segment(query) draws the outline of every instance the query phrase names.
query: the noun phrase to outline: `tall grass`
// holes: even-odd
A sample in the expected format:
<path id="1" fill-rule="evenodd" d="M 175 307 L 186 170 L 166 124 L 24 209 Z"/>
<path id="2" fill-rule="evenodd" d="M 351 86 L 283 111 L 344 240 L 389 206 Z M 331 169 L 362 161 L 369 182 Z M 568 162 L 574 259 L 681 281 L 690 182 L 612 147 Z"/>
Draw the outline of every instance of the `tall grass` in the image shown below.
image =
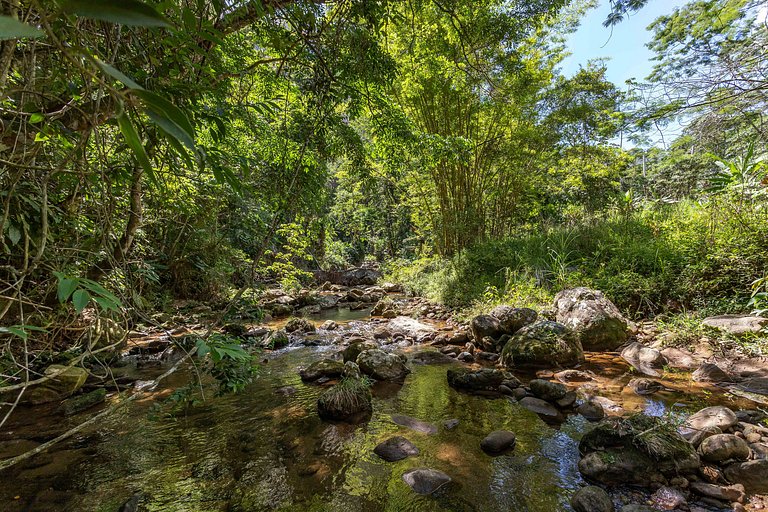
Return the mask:
<path id="1" fill-rule="evenodd" d="M 522 306 L 539 306 L 550 303 L 552 296 L 561 289 L 576 286 L 588 286 L 602 290 L 629 316 L 638 316 L 691 309 L 713 312 L 731 312 L 745 309 L 750 297 L 750 283 L 763 276 L 768 265 L 768 230 L 764 226 L 766 212 L 756 209 L 736 217 L 712 205 L 684 202 L 676 204 L 653 205 L 633 211 L 621 211 L 598 218 L 586 218 L 572 225 L 540 228 L 507 239 L 492 241 L 476 246 L 449 259 L 429 258 L 413 261 L 392 262 L 388 269 L 388 278 L 404 283 L 413 291 L 452 306 L 465 307 L 504 302 Z"/>

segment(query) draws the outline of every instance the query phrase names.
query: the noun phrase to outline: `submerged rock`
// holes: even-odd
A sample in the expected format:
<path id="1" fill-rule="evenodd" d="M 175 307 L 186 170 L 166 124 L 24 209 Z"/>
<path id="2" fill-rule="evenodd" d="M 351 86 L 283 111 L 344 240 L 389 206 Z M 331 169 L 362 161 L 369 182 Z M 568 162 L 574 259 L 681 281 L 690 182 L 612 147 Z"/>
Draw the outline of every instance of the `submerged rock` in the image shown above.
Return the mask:
<path id="1" fill-rule="evenodd" d="M 516 440 L 516 436 L 513 432 L 504 430 L 499 430 L 490 433 L 480 443 L 481 448 L 486 454 L 493 455 L 499 455 L 514 448 Z"/>
<path id="2" fill-rule="evenodd" d="M 443 486 L 451 482 L 451 478 L 446 474 L 437 470 L 426 468 L 422 468 L 409 471 L 402 476 L 403 481 L 419 494 L 427 495 L 433 493 Z"/>
<path id="3" fill-rule="evenodd" d="M 600 487 L 592 486 L 587 486 L 578 490 L 572 497 L 570 501 L 571 505 L 575 512 L 614 512 L 615 508 L 611 499 L 607 492 Z"/>
<path id="4" fill-rule="evenodd" d="M 403 426 L 412 430 L 431 435 L 438 433 L 438 427 L 430 423 L 419 420 L 418 419 L 403 415 L 392 415 L 391 418 L 394 423 L 398 425 Z"/>
<path id="5" fill-rule="evenodd" d="M 419 449 L 407 439 L 401 436 L 395 436 L 377 445 L 374 449 L 374 453 L 387 462 L 393 462 L 404 459 L 410 456 L 415 456 L 419 454 Z"/>
<path id="6" fill-rule="evenodd" d="M 61 406 L 61 410 L 66 417 L 84 411 L 104 402 L 107 394 L 105 388 L 99 388 L 88 393 L 70 398 L 64 401 Z"/>
<path id="7" fill-rule="evenodd" d="M 562 415 L 558 409 L 548 402 L 538 398 L 530 397 L 525 397 L 519 400 L 519 404 L 525 408 L 535 413 L 553 420 L 561 419 Z"/>
<path id="8" fill-rule="evenodd" d="M 507 367 L 530 366 L 537 367 L 572 366 L 584 361 L 584 355 L 581 345 L 573 331 L 560 323 L 549 321 L 541 321 L 522 328 L 505 344 L 501 356 L 501 363 Z"/>
<path id="9" fill-rule="evenodd" d="M 554 302 L 557 321 L 575 331 L 578 336 L 584 350 L 591 351 L 609 351 L 614 350 L 627 341 L 628 333 L 627 322 L 621 314 L 617 307 L 599 291 L 583 287 L 560 291 L 555 297 Z"/>
<path id="10" fill-rule="evenodd" d="M 643 396 L 647 396 L 666 389 L 661 383 L 647 378 L 637 378 L 629 380 L 628 386 L 637 394 Z"/>
<path id="11" fill-rule="evenodd" d="M 588 400 L 577 407 L 576 412 L 589 421 L 598 421 L 602 420 L 605 416 L 605 412 L 602 406 L 597 402 L 592 400 Z"/>

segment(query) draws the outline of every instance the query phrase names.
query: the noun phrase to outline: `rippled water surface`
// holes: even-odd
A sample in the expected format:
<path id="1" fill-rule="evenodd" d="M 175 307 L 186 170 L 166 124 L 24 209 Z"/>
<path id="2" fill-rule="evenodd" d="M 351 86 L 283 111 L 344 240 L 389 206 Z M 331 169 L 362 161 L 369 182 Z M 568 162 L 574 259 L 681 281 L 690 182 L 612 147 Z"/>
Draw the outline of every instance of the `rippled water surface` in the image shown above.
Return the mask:
<path id="1" fill-rule="evenodd" d="M 358 425 L 334 424 L 321 421 L 316 414 L 316 399 L 325 388 L 301 383 L 297 368 L 339 350 L 335 347 L 304 347 L 271 354 L 253 384 L 240 395 L 210 398 L 182 415 L 157 417 L 150 408 L 157 397 L 134 405 L 106 420 L 95 432 L 84 434 L 30 460 L 4 474 L 0 488 L 0 510 L 115 511 L 136 492 L 142 494 L 140 510 L 177 512 L 286 510 L 305 511 L 517 511 L 546 512 L 570 510 L 567 499 L 579 484 L 577 441 L 588 426 L 580 416 L 571 416 L 561 427 L 550 427 L 534 414 L 505 399 L 490 399 L 457 392 L 446 385 L 446 366 L 411 365 L 413 370 L 402 386 L 381 383 L 374 386 L 374 414 L 369 422 Z M 15 431 L 5 432 L 0 440 L 0 459 L 21 452 L 90 416 L 36 422 L 43 408 L 21 413 Z M 431 497 L 418 496 L 401 480 L 404 472 L 417 467 L 435 468 L 449 474 L 454 481 Z M 404 435 L 419 447 L 421 454 L 395 463 L 385 462 L 372 453 L 376 444 L 394 435 Z M 510 455 L 490 458 L 480 450 L 479 442 L 487 433 L 502 428 L 517 433 L 517 446 Z M 405 414 L 440 426 L 438 433 L 432 436 L 403 428 L 391 422 L 391 414 Z M 683 394 L 660 400 L 645 400 L 638 404 L 662 414 L 667 405 L 686 398 Z M 454 430 L 446 430 L 441 422 L 454 418 L 461 420 Z M 185 375 L 175 375 L 166 386 L 183 385 Z M 599 384 L 607 392 L 609 380 Z"/>

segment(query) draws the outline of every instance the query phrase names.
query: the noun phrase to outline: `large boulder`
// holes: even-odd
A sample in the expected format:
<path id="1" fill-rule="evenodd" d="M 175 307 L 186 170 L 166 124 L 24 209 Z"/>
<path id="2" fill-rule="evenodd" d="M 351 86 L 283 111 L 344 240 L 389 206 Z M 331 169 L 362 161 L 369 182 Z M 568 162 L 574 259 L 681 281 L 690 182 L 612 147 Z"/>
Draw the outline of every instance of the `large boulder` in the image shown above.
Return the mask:
<path id="1" fill-rule="evenodd" d="M 657 350 L 643 345 L 639 343 L 635 342 L 628 345 L 621 353 L 621 357 L 637 370 L 646 375 L 654 377 L 658 377 L 662 375 L 663 368 L 667 363 L 666 357 Z"/>
<path id="2" fill-rule="evenodd" d="M 724 406 L 712 406 L 700 410 L 687 418 L 682 430 L 682 434 L 688 438 L 692 437 L 696 432 L 702 432 L 714 428 L 724 431 L 729 430 L 738 424 L 739 420 L 735 413 L 730 409 Z"/>
<path id="3" fill-rule="evenodd" d="M 646 485 L 654 481 L 659 481 L 660 476 L 668 477 L 693 473 L 700 466 L 700 459 L 693 446 L 689 443 L 669 424 L 662 419 L 637 414 L 626 418 L 610 417 L 603 420 L 592 430 L 586 433 L 580 441 L 579 449 L 583 457 L 579 463 L 579 470 L 587 479 L 609 485 L 627 484 Z"/>
<path id="4" fill-rule="evenodd" d="M 556 311 L 556 320 L 574 330 L 578 335 L 584 350 L 591 351 L 610 351 L 616 349 L 627 341 L 628 334 L 627 323 L 616 306 L 599 291 L 583 287 L 560 291 L 555 297 L 554 304 Z"/>
<path id="5" fill-rule="evenodd" d="M 477 370 L 473 370 L 466 368 L 452 368 L 447 371 L 447 380 L 449 385 L 453 388 L 472 392 L 477 391 L 497 391 L 502 384 L 514 388 L 520 385 L 518 380 L 509 372 L 497 369 L 484 368 Z"/>
<path id="6" fill-rule="evenodd" d="M 361 379 L 345 379 L 320 395 L 317 402 L 318 413 L 321 419 L 336 421 L 349 421 L 353 422 L 360 421 L 370 416 L 372 412 L 372 401 L 368 382 Z"/>
<path id="7" fill-rule="evenodd" d="M 749 446 L 745 440 L 730 434 L 717 434 L 706 438 L 701 443 L 698 449 L 701 458 L 709 462 L 722 462 L 730 459 L 743 460 L 749 459 L 750 451 Z"/>
<path id="8" fill-rule="evenodd" d="M 516 308 L 509 306 L 504 305 L 495 307 L 489 314 L 498 319 L 501 330 L 506 334 L 513 334 L 523 327 L 533 323 L 537 320 L 538 315 L 535 310 L 528 308 Z"/>
<path id="9" fill-rule="evenodd" d="M 495 340 L 499 338 L 504 332 L 499 321 L 496 317 L 489 315 L 479 315 L 471 319 L 470 326 L 471 330 L 476 343 L 481 343 L 484 338 L 489 337 Z"/>
<path id="10" fill-rule="evenodd" d="M 78 367 L 69 367 L 54 364 L 48 367 L 44 372 L 44 377 L 51 377 L 47 381 L 28 387 L 22 397 L 23 401 L 34 405 L 59 401 L 72 395 L 83 387 L 88 377 L 88 373 L 85 369 Z"/>
<path id="11" fill-rule="evenodd" d="M 733 335 L 738 336 L 759 333 L 768 326 L 768 318 L 748 315 L 720 315 L 706 318 L 702 321 L 702 325 Z"/>
<path id="12" fill-rule="evenodd" d="M 301 379 L 306 382 L 314 382 L 322 378 L 329 379 L 334 379 L 342 376 L 345 367 L 343 362 L 329 359 L 322 359 L 311 364 L 306 368 L 299 371 Z"/>
<path id="13" fill-rule="evenodd" d="M 529 387 L 534 396 L 543 400 L 550 402 L 555 402 L 564 398 L 567 392 L 567 388 L 562 384 L 541 379 L 534 379 L 529 382 Z"/>
<path id="14" fill-rule="evenodd" d="M 732 464 L 725 468 L 724 476 L 732 483 L 742 484 L 748 494 L 768 494 L 768 459 L 759 459 L 746 462 Z"/>
<path id="15" fill-rule="evenodd" d="M 562 324 L 551 321 L 540 321 L 522 328 L 513 336 L 507 342 L 502 351 L 501 358 L 501 363 L 508 368 L 524 366 L 539 367 L 573 366 L 584 361 L 584 356 L 581 344 L 573 331 Z"/>
<path id="16" fill-rule="evenodd" d="M 350 343 L 342 352 L 342 357 L 344 362 L 351 361 L 355 363 L 359 355 L 359 354 L 367 350 L 373 350 L 378 348 L 378 345 L 374 342 L 358 338 Z"/>
<path id="17" fill-rule="evenodd" d="M 313 333 L 316 329 L 313 323 L 306 319 L 298 317 L 294 317 L 289 319 L 285 325 L 284 330 L 289 333 L 297 332 L 302 333 Z"/>
<path id="18" fill-rule="evenodd" d="M 364 351 L 359 354 L 356 361 L 362 372 L 374 379 L 384 381 L 401 381 L 411 372 L 405 364 L 402 358 L 396 355 L 388 353 L 378 349 Z"/>

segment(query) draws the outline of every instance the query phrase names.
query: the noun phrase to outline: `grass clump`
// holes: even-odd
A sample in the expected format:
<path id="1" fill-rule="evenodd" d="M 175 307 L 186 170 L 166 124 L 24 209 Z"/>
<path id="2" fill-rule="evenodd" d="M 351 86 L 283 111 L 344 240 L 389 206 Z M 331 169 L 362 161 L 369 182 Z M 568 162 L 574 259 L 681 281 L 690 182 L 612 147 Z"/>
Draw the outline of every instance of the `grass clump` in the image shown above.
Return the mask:
<path id="1" fill-rule="evenodd" d="M 371 381 L 366 378 L 343 378 L 339 383 L 322 393 L 317 402 L 319 416 L 326 420 L 347 421 L 366 416 L 372 412 L 372 399 L 370 391 Z"/>

